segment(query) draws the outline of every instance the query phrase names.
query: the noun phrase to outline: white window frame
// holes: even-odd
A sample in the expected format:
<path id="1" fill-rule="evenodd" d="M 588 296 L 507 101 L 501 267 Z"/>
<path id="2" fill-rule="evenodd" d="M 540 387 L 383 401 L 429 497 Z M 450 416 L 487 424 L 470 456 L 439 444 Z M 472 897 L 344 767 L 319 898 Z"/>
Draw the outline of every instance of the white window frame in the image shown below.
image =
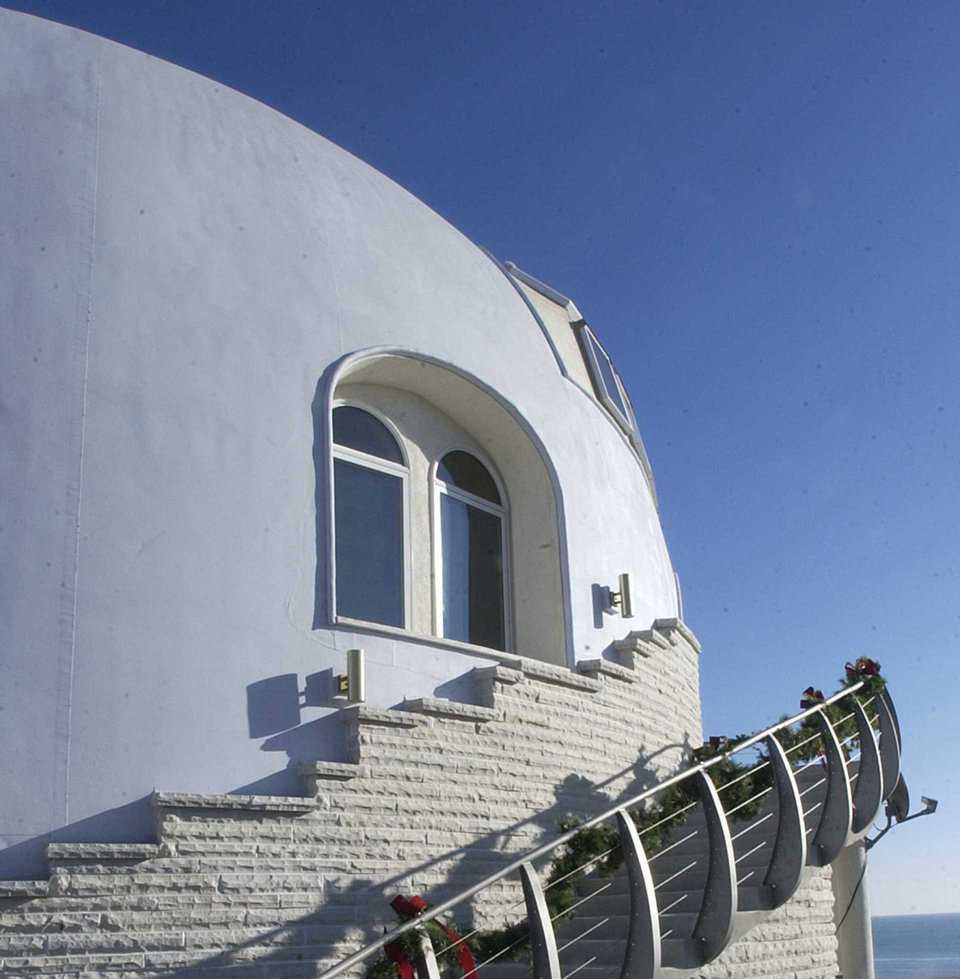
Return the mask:
<path id="1" fill-rule="evenodd" d="M 453 640 L 444 638 L 443 603 L 443 565 L 441 517 L 441 495 L 448 495 L 459 501 L 499 517 L 501 525 L 502 594 L 504 631 L 504 652 L 512 652 L 514 648 L 512 596 L 512 566 L 510 558 L 510 534 L 509 503 L 502 482 L 490 462 L 473 447 L 454 445 L 446 448 L 430 466 L 430 479 L 432 490 L 431 525 L 433 567 L 433 630 L 436 637 L 446 641 L 467 643 L 478 648 L 487 648 L 467 640 Z M 473 456 L 483 464 L 495 485 L 502 501 L 499 505 L 448 483 L 438 476 L 440 462 L 445 456 L 454 451 L 461 451 Z"/>
<path id="2" fill-rule="evenodd" d="M 403 622 L 400 628 L 406 631 L 410 628 L 412 609 L 411 535 L 410 520 L 410 477 L 409 458 L 402 437 L 393 422 L 378 410 L 360 402 L 344 399 L 335 399 L 331 408 L 331 454 L 334 461 L 338 459 L 401 478 L 402 519 L 402 544 Z M 403 460 L 401 464 L 354 449 L 337 444 L 333 439 L 332 419 L 333 411 L 340 406 L 354 407 L 371 415 L 384 425 L 396 442 Z M 344 616 L 340 613 L 336 588 L 336 570 L 334 566 L 333 584 L 335 620 L 346 619 L 375 627 L 392 627 L 387 624 Z M 333 520 L 331 531 L 333 545 L 332 552 L 335 566 L 336 542 L 336 480 L 332 470 L 331 490 Z"/>
<path id="3" fill-rule="evenodd" d="M 605 348 L 585 321 L 577 325 L 580 332 L 581 343 L 594 387 L 600 401 L 627 434 L 631 436 L 635 433 L 635 425 L 630 415 L 631 409 L 630 402 L 619 374 Z M 621 411 L 608 390 L 598 358 L 598 353 L 605 358 L 617 388 L 617 393 L 627 413 Z"/>

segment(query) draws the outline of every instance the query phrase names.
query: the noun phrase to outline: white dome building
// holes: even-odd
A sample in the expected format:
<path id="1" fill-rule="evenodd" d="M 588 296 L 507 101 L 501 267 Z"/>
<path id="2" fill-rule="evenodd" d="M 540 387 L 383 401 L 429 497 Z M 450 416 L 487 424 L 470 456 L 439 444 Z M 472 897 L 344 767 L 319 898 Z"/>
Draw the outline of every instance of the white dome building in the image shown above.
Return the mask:
<path id="1" fill-rule="evenodd" d="M 329 675 L 297 699 L 310 675 L 344 672 L 346 648 L 365 649 L 367 703 L 385 707 L 433 692 L 471 669 L 520 655 L 567 667 L 600 654 L 632 628 L 678 616 L 675 584 L 633 415 L 606 362 L 593 381 L 578 339 L 592 336 L 572 305 L 509 271 L 402 189 L 338 147 L 266 107 L 197 75 L 75 30 L 2 11 L 5 150 L 2 321 L 4 583 L 0 598 L 4 687 L 11 695 L 0 720 L 7 784 L 15 786 L 16 804 L 4 807 L 0 838 L 10 848 L 144 798 L 155 788 L 229 792 L 271 776 L 302 751 L 335 757 L 322 719 L 331 712 Z M 444 544 L 444 511 L 455 525 L 484 512 L 473 548 L 502 540 L 502 586 L 478 568 L 474 602 L 494 601 L 493 621 L 466 622 L 443 593 L 469 578 L 463 526 Z M 455 514 L 435 469 L 452 450 L 481 461 L 498 498 Z M 635 617 L 597 616 L 595 586 L 612 586 L 629 572 Z M 342 448 L 332 444 L 332 408 L 342 403 L 374 432 L 350 431 Z M 265 745 L 262 735 L 309 724 L 308 744 Z M 611 386 L 609 407 L 597 398 L 603 376 Z M 344 481 L 342 503 L 333 498 L 338 464 Z"/>
<path id="2" fill-rule="evenodd" d="M 391 887 L 448 893 L 542 840 L 568 811 L 589 814 L 674 770 L 701 741 L 696 639 L 682 621 L 677 585 L 658 517 L 655 488 L 627 391 L 594 332 L 566 297 L 477 247 L 411 195 L 354 157 L 267 107 L 200 76 L 76 30 L 0 9 L 2 155 L 0 259 L 0 467 L 0 770 L 5 795 L 0 806 L 0 958 L 8 974 L 68 972 L 64 954 L 84 968 L 186 974 L 234 943 L 190 944 L 228 905 L 243 915 L 242 945 L 260 949 L 259 934 L 328 907 L 332 921 L 384 922 Z M 770 937 L 771 975 L 836 973 L 830 888 L 820 871 L 803 893 L 807 911 Z M 125 914 L 124 942 L 97 944 L 104 922 L 77 939 L 41 937 L 17 958 L 18 915 L 41 911 L 47 899 L 63 913 Z M 195 917 L 169 925 L 184 941 L 151 946 L 138 915 L 189 905 Z M 351 649 L 364 649 L 362 705 L 340 697 L 337 682 Z M 360 936 L 329 928 L 300 945 L 354 948 Z M 610 604 L 625 574 L 630 594 Z"/>

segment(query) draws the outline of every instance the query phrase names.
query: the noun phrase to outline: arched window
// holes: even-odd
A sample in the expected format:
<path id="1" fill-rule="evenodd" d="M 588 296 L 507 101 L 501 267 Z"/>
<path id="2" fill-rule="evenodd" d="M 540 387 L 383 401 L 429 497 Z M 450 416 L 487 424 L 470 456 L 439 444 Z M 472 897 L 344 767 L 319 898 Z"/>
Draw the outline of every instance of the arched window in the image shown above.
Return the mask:
<path id="1" fill-rule="evenodd" d="M 437 605 L 439 632 L 443 637 L 505 651 L 508 632 L 507 581 L 507 550 L 504 501 L 493 477 L 481 461 L 467 451 L 455 450 L 445 454 L 436 467 L 436 517 Z"/>
<path id="2" fill-rule="evenodd" d="M 405 628 L 408 590 L 406 578 L 407 466 L 397 440 L 383 422 L 370 412 L 351 405 L 338 405 L 333 411 L 334 500 L 335 516 L 336 606 L 338 616 Z"/>

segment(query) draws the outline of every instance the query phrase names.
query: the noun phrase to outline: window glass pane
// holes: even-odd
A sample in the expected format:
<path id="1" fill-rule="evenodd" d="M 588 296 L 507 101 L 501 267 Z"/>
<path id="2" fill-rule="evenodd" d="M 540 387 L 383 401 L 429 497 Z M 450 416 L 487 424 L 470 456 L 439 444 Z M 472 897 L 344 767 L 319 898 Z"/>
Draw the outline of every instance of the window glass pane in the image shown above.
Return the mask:
<path id="1" fill-rule="evenodd" d="M 599 342 L 594 339 L 591 334 L 587 334 L 590 343 L 595 354 L 601 377 L 602 384 L 612 402 L 624 419 L 630 420 L 617 385 L 611 361 Z"/>
<path id="2" fill-rule="evenodd" d="M 333 440 L 337 444 L 403 465 L 403 458 L 396 440 L 385 425 L 370 413 L 356 407 L 344 405 L 333 408 Z"/>
<path id="3" fill-rule="evenodd" d="M 501 650 L 505 649 L 502 552 L 502 522 L 497 516 L 443 493 L 440 497 L 443 577 L 443 631 L 445 637 Z"/>
<path id="4" fill-rule="evenodd" d="M 438 465 L 437 477 L 445 482 L 481 498 L 500 505 L 501 499 L 494 480 L 484 465 L 474 456 L 464 451 L 456 450 L 446 454 Z"/>
<path id="5" fill-rule="evenodd" d="M 336 458 L 334 464 L 337 613 L 343 616 L 400 627 L 404 627 L 403 540 L 403 482 L 401 478 Z"/>

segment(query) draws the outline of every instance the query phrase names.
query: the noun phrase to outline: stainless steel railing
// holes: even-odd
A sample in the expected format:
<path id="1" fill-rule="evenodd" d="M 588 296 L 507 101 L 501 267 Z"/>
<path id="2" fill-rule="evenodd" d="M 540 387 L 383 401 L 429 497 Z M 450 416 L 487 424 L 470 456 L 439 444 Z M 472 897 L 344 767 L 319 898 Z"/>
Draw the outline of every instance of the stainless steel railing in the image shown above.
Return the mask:
<path id="1" fill-rule="evenodd" d="M 779 732 L 818 714 L 832 734 L 832 730 L 824 712 L 825 708 L 854 694 L 866 685 L 861 681 L 844 688 L 820 704 L 814 705 L 743 740 L 725 751 L 666 778 L 656 785 L 606 810 L 510 862 L 504 867 L 428 910 L 415 919 L 403 923 L 347 957 L 322 974 L 321 979 L 333 979 L 367 959 L 375 953 L 431 920 L 441 917 L 502 880 L 519 871 L 524 881 L 525 898 L 513 906 L 512 910 L 526 904 L 529 909 L 538 897 L 543 908 L 543 891 L 535 879 L 532 862 L 561 848 L 583 831 L 599 825 L 638 806 L 668 788 L 706 772 L 735 755 L 770 739 Z M 676 818 L 700 803 L 692 802 L 641 831 L 642 835 Z M 772 763 L 768 759 L 717 789 L 718 793 Z M 656 890 L 673 881 L 697 865 L 695 860 L 657 884 Z M 824 735 L 820 732 L 789 748 L 783 754 L 788 755 Z M 566 876 L 570 876 L 598 862 L 610 853 L 615 847 L 606 853 L 596 856 Z M 513 945 L 529 940 L 536 946 L 535 922 L 530 919 L 531 935 L 523 934 Z M 440 956 L 470 938 L 478 928 L 441 950 Z M 477 967 L 486 965 L 510 951 L 512 946 L 506 946 Z M 826 777 L 800 793 L 794 788 L 794 794 L 799 798 L 827 781 Z M 764 846 L 764 841 L 732 862 L 737 864 Z M 685 900 L 685 893 L 657 915 L 661 916 Z M 773 785 L 746 801 L 755 801 L 777 788 Z M 724 819 L 747 804 L 743 803 L 726 812 L 720 811 L 720 818 Z M 678 841 L 645 859 L 650 861 L 683 841 Z M 803 813 L 804 817 L 824 805 L 822 801 Z M 825 756 L 821 755 L 796 771 L 802 771 Z M 888 708 L 895 724 L 896 716 L 891 703 Z M 588 933 L 562 946 L 568 948 Z M 834 743 L 842 754 L 842 749 L 834 734 Z M 564 916 L 574 909 L 575 905 L 561 912 Z M 735 883 L 740 883 L 752 876 L 752 872 Z M 554 960 L 558 950 L 554 943 L 552 953 Z M 671 933 L 657 934 L 660 941 Z M 816 830 L 815 826 L 805 830 L 806 835 Z M 855 717 L 852 711 L 843 721 Z M 850 788 L 849 779 L 846 783 L 848 798 Z M 602 892 L 602 888 L 593 892 L 590 897 Z M 534 955 L 536 961 L 539 952 L 535 946 Z M 535 892 L 532 899 L 529 892 L 532 887 Z M 545 920 L 540 925 L 550 927 Z M 751 826 L 737 835 L 742 836 Z M 846 742 L 858 736 L 853 734 Z M 547 887 L 558 884 L 559 879 Z M 550 967 L 546 972 L 555 973 Z"/>

